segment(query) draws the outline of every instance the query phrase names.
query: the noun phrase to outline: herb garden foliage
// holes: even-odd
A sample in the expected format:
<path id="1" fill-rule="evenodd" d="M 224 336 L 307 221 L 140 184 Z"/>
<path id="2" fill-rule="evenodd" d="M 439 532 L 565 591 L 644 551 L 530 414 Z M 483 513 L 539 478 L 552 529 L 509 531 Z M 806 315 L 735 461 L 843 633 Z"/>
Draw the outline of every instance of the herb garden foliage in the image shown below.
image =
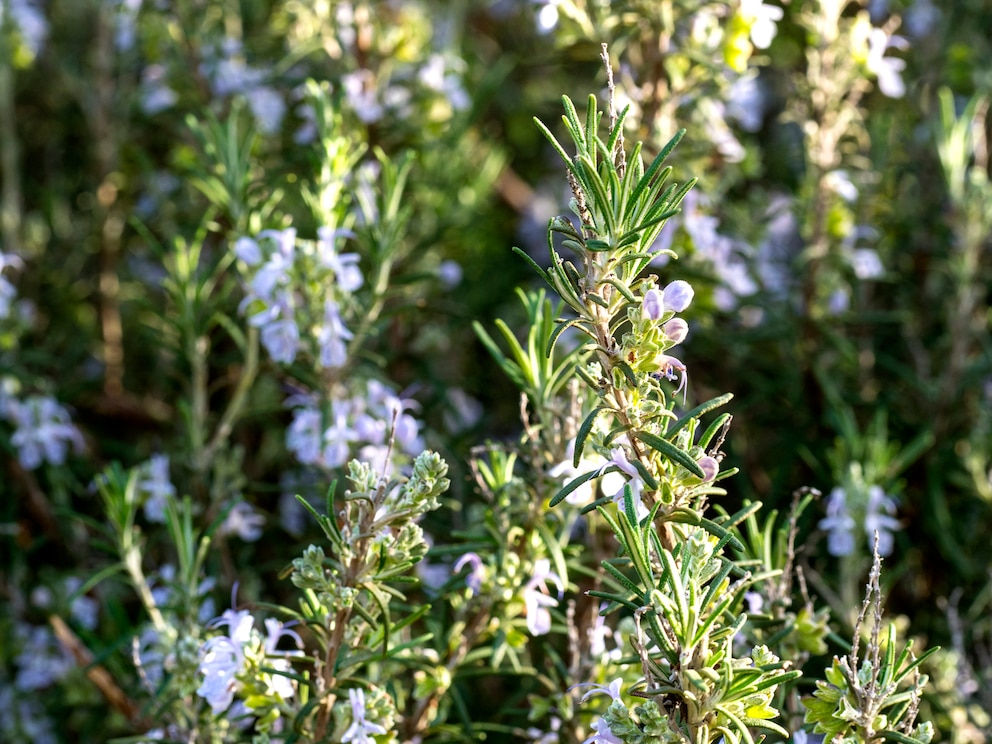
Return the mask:
<path id="1" fill-rule="evenodd" d="M 273 0 L 0 0 L 0 594 L 0 741 L 362 742 L 462 741 L 607 742 L 987 742 L 992 723 L 988 563 L 982 530 L 992 502 L 992 347 L 990 343 L 989 8 L 966 0 L 653 2 L 416 0 L 320 3 Z"/>

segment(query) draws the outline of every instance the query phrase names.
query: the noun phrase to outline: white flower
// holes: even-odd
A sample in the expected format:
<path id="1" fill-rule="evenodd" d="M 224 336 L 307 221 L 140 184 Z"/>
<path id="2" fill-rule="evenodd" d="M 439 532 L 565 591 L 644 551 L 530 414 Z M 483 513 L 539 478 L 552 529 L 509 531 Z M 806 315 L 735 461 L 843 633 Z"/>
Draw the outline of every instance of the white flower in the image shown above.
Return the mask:
<path id="1" fill-rule="evenodd" d="M 761 50 L 769 47 L 777 31 L 776 22 L 783 18 L 783 10 L 778 7 L 764 4 L 763 0 L 742 0 L 740 13 L 751 21 L 750 35 L 753 45 Z"/>
<path id="2" fill-rule="evenodd" d="M 564 587 L 561 578 L 554 572 L 550 570 L 550 559 L 541 559 L 535 562 L 533 575 L 524 588 L 523 597 L 525 605 L 528 631 L 534 636 L 542 635 L 548 633 L 551 627 L 551 616 L 548 608 L 558 606 L 559 600 L 564 591 Z M 558 599 L 549 595 L 547 585 L 548 580 L 558 587 Z"/>
<path id="3" fill-rule="evenodd" d="M 364 691 L 358 688 L 350 688 L 349 693 L 349 698 L 352 710 L 352 722 L 340 740 L 344 743 L 353 742 L 357 744 L 374 744 L 373 736 L 387 733 L 386 729 L 380 725 L 366 720 L 366 715 Z"/>
<path id="4" fill-rule="evenodd" d="M 302 656 L 303 641 L 295 631 L 287 628 L 285 624 L 275 618 L 269 618 L 264 621 L 267 635 L 264 640 L 263 647 L 267 657 L 266 666 L 279 672 L 291 672 L 289 657 Z M 291 678 L 282 674 L 272 674 L 268 681 L 269 691 L 277 695 L 285 701 L 295 696 L 295 687 Z M 292 639 L 297 648 L 287 651 L 281 651 L 277 649 L 277 645 L 283 636 Z"/>
<path id="5" fill-rule="evenodd" d="M 898 36 L 889 36 L 883 29 L 873 28 L 869 37 L 869 51 L 867 61 L 867 69 L 876 76 L 879 90 L 888 97 L 899 98 L 905 94 L 906 89 L 901 74 L 905 66 L 905 61 L 898 58 L 883 56 L 888 48 L 893 47 L 900 49 L 906 49 L 909 45 L 907 40 Z"/>

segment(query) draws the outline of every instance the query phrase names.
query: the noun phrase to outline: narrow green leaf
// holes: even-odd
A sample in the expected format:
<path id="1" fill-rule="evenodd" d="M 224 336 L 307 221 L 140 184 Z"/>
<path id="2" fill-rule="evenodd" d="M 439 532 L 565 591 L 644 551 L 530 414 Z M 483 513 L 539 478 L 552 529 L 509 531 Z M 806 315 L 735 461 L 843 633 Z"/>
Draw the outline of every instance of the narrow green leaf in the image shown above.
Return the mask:
<path id="1" fill-rule="evenodd" d="M 632 435 L 671 460 L 681 465 L 700 478 L 704 478 L 705 474 L 697 463 L 689 454 L 666 439 L 647 432 L 631 432 Z"/>
<path id="2" fill-rule="evenodd" d="M 545 270 L 541 267 L 524 251 L 518 247 L 515 246 L 510 249 L 518 255 L 524 258 L 524 259 L 539 276 L 547 283 L 551 284 L 550 278 Z"/>
<path id="3" fill-rule="evenodd" d="M 573 456 L 573 467 L 577 468 L 582 456 L 586 440 L 599 414 L 608 409 L 606 406 L 598 406 L 589 413 L 579 428 L 576 435 Z"/>
<path id="4" fill-rule="evenodd" d="M 562 487 L 549 502 L 549 507 L 554 507 L 567 497 L 571 493 L 590 480 L 598 476 L 600 470 L 595 470 L 579 476 L 571 480 Z"/>
<path id="5" fill-rule="evenodd" d="M 667 430 L 666 435 L 669 438 L 680 430 L 694 418 L 700 417 L 711 411 L 728 403 L 734 397 L 732 393 L 726 393 L 703 403 L 697 406 L 681 417 L 672 427 Z"/>

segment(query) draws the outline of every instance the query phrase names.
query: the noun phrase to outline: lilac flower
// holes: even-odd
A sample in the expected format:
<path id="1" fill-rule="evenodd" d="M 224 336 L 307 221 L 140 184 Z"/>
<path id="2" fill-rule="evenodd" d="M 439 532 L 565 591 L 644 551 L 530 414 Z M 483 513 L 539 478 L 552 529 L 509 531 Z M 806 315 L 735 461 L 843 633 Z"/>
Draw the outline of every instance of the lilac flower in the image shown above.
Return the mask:
<path id="1" fill-rule="evenodd" d="M 310 465 L 317 464 L 321 456 L 321 450 L 323 441 L 322 432 L 322 417 L 320 411 L 312 407 L 298 408 L 294 413 L 293 420 L 287 432 L 287 447 L 301 463 Z"/>
<path id="2" fill-rule="evenodd" d="M 253 542 L 258 540 L 261 536 L 265 520 L 264 516 L 254 510 L 252 506 L 244 501 L 240 501 L 231 508 L 219 529 L 220 535 L 236 535 L 245 542 Z"/>
<path id="3" fill-rule="evenodd" d="M 473 552 L 467 552 L 459 558 L 453 566 L 452 571 L 457 574 L 460 571 L 467 565 L 471 566 L 471 571 L 465 576 L 465 582 L 468 589 L 474 594 L 479 594 L 481 590 L 482 584 L 486 577 L 485 567 L 479 555 Z"/>
<path id="4" fill-rule="evenodd" d="M 471 98 L 466 91 L 458 74 L 461 60 L 455 59 L 446 59 L 443 55 L 433 54 L 418 74 L 419 81 L 427 88 L 443 94 L 447 99 L 453 109 L 461 111 L 468 108 L 471 102 Z"/>
<path id="5" fill-rule="evenodd" d="M 884 275 L 884 267 L 876 251 L 870 248 L 854 249 L 851 261 L 854 272 L 857 278 L 861 280 L 868 280 L 880 278 Z"/>
<path id="6" fill-rule="evenodd" d="M 339 237 L 354 237 L 354 233 L 348 230 L 335 230 L 325 226 L 318 229 L 318 241 L 317 245 L 318 257 L 321 265 L 332 270 L 335 276 L 335 280 L 342 291 L 350 293 L 355 291 L 363 285 L 364 279 L 358 265 L 360 258 L 357 253 L 338 254 L 335 247 L 335 240 Z"/>
<path id="7" fill-rule="evenodd" d="M 344 743 L 353 742 L 357 744 L 374 744 L 373 735 L 382 735 L 388 733 L 384 727 L 379 724 L 367 721 L 366 714 L 364 691 L 359 688 L 350 688 L 349 693 L 349 699 L 352 710 L 352 722 L 340 740 Z"/>
<path id="8" fill-rule="evenodd" d="M 48 33 L 48 23 L 42 11 L 36 7 L 37 3 L 32 0 L 10 0 L 9 4 L 0 2 L 0 24 L 6 26 L 11 25 L 18 30 L 25 45 L 34 57 L 40 53 L 44 41 Z M 3 18 L 4 12 L 9 7 L 10 21 L 5 24 Z"/>
<path id="9" fill-rule="evenodd" d="M 251 111 L 263 134 L 274 134 L 279 131 L 286 109 L 286 104 L 282 97 L 274 88 L 267 86 L 257 86 L 245 91 L 244 95 Z"/>
<path id="10" fill-rule="evenodd" d="M 534 636 L 542 635 L 548 633 L 551 627 L 551 616 L 548 608 L 558 606 L 559 600 L 564 591 L 564 586 L 560 577 L 550 569 L 550 561 L 546 559 L 541 559 L 535 562 L 533 575 L 524 588 L 523 597 L 525 605 L 528 631 Z M 547 585 L 548 580 L 558 587 L 559 599 L 549 596 Z"/>
<path id="11" fill-rule="evenodd" d="M 149 522 L 165 523 L 165 511 L 169 498 L 175 497 L 175 488 L 169 478 L 169 456 L 162 454 L 155 454 L 142 468 L 145 472 L 145 478 L 138 482 L 138 489 L 148 497 L 143 506 L 145 517 Z"/>
<path id="12" fill-rule="evenodd" d="M 152 116 L 174 105 L 178 101 L 178 96 L 172 88 L 167 84 L 167 70 L 162 64 L 151 64 L 143 69 L 140 88 L 141 104 L 142 111 L 148 116 Z"/>
<path id="13" fill-rule="evenodd" d="M 642 317 L 652 320 L 660 320 L 665 311 L 663 293 L 653 288 L 647 291 L 642 300 Z"/>
<path id="14" fill-rule="evenodd" d="M 17 291 L 13 284 L 3 277 L 2 272 L 8 266 L 20 268 L 22 266 L 22 262 L 20 258 L 14 254 L 5 254 L 0 251 L 0 320 L 10 317 L 10 311 L 13 300 L 16 299 Z"/>
<path id="15" fill-rule="evenodd" d="M 886 494 L 880 486 L 874 485 L 869 487 L 864 526 L 870 542 L 876 533 L 878 534 L 878 551 L 880 556 L 887 556 L 891 554 L 894 543 L 893 531 L 898 530 L 901 526 L 899 520 L 894 517 L 897 505 L 894 499 Z"/>
<path id="16" fill-rule="evenodd" d="M 348 426 L 344 413 L 339 412 L 334 415 L 334 423 L 326 429 L 323 435 L 324 445 L 322 452 L 322 459 L 325 466 L 331 468 L 339 467 L 347 463 L 349 452 L 349 443 L 356 440 L 356 436 L 354 430 Z"/>
<path id="17" fill-rule="evenodd" d="M 458 285 L 461 281 L 463 276 L 463 271 L 461 266 L 457 261 L 451 260 L 446 260 L 441 262 L 438 268 L 438 276 L 445 289 L 452 289 Z"/>
<path id="18" fill-rule="evenodd" d="M 289 657 L 302 656 L 303 641 L 299 635 L 277 619 L 269 618 L 264 621 L 266 629 L 266 636 L 263 643 L 263 647 L 267 657 L 266 666 L 279 672 L 291 672 Z M 281 674 L 272 674 L 269 683 L 269 689 L 283 700 L 288 700 L 296 694 L 292 678 Z M 288 637 L 294 641 L 296 648 L 288 651 L 281 651 L 277 649 L 280 638 Z"/>
<path id="19" fill-rule="evenodd" d="M 347 102 L 362 123 L 371 124 L 382 118 L 384 112 L 383 105 L 379 102 L 376 87 L 375 78 L 372 72 L 366 69 L 360 69 L 342 76 L 341 81 Z"/>
<path id="20" fill-rule="evenodd" d="M 901 98 L 905 93 L 906 89 L 900 73 L 905 67 L 905 61 L 898 58 L 883 56 L 890 47 L 904 50 L 909 47 L 908 40 L 898 36 L 889 36 L 882 28 L 873 28 L 869 37 L 869 51 L 866 65 L 869 71 L 876 76 L 879 90 L 886 96 L 894 98 Z"/>
<path id="21" fill-rule="evenodd" d="M 320 363 L 325 368 L 342 367 L 347 361 L 347 346 L 344 342 L 353 338 L 353 333 L 346 328 L 340 314 L 338 305 L 333 299 L 326 299 L 325 304 L 325 315 L 323 324 L 318 335 L 318 341 L 320 349 Z"/>
<path id="22" fill-rule="evenodd" d="M 598 694 L 608 694 L 614 702 L 621 700 L 621 690 L 623 683 L 623 679 L 618 677 L 612 681 L 609 685 L 603 685 L 592 683 L 581 683 L 574 685 L 571 689 L 588 686 L 593 688 L 582 695 L 579 702 L 584 703 L 592 696 Z"/>
<path id="23" fill-rule="evenodd" d="M 694 295 L 694 291 L 691 285 L 687 282 L 683 280 L 675 280 L 666 286 L 663 293 L 664 301 L 664 305 L 666 309 L 676 313 L 683 312 L 690 304 Z"/>
<path id="24" fill-rule="evenodd" d="M 854 543 L 853 530 L 855 526 L 855 520 L 848 514 L 846 502 L 846 492 L 841 487 L 835 487 L 830 493 L 827 503 L 827 516 L 818 523 L 819 527 L 828 533 L 828 551 L 831 555 L 839 557 L 849 555 L 854 549 Z"/>
<path id="25" fill-rule="evenodd" d="M 583 744 L 623 744 L 623 741 L 614 735 L 610 729 L 608 724 L 604 718 L 600 717 L 592 726 L 594 733 L 589 737 L 583 741 Z"/>
<path id="26" fill-rule="evenodd" d="M 688 324 L 684 319 L 676 317 L 666 322 L 662 327 L 662 331 L 666 337 L 675 345 L 682 343 L 688 335 Z"/>
<path id="27" fill-rule="evenodd" d="M 15 648 L 19 647 L 20 651 L 14 659 L 14 663 L 17 668 L 14 685 L 19 690 L 29 692 L 46 688 L 63 678 L 73 666 L 72 660 L 57 642 L 51 630 L 46 626 L 17 625 L 16 629 L 17 641 Z"/>
<path id="28" fill-rule="evenodd" d="M 207 701 L 216 716 L 228 709 L 233 701 L 234 695 L 240 684 L 235 677 L 245 669 L 246 663 L 243 648 L 251 639 L 253 619 L 247 611 L 226 610 L 223 615 L 212 623 L 213 626 L 228 625 L 229 635 L 214 637 L 206 641 L 201 649 L 201 659 L 199 670 L 203 676 L 203 680 L 196 693 Z"/>
<path id="29" fill-rule="evenodd" d="M 685 364 L 673 356 L 662 354 L 657 357 L 655 361 L 660 367 L 659 372 L 664 378 L 670 381 L 679 380 L 679 384 L 674 392 L 676 394 L 681 391 L 686 393 L 687 377 L 687 370 Z"/>
<path id="30" fill-rule="evenodd" d="M 235 242 L 234 249 L 235 255 L 249 266 L 252 267 L 259 265 L 263 259 L 262 253 L 259 245 L 256 240 L 249 237 L 241 237 Z"/>
<path id="31" fill-rule="evenodd" d="M 288 295 L 266 310 L 256 314 L 249 319 L 250 324 L 261 329 L 261 341 L 272 359 L 277 363 L 290 364 L 295 360 L 299 348 L 300 336 L 291 305 L 288 301 Z"/>
<path id="32" fill-rule="evenodd" d="M 758 592 L 752 591 L 748 591 L 744 593 L 743 598 L 747 607 L 747 613 L 752 615 L 761 613 L 764 603 L 764 598 Z"/>
<path id="33" fill-rule="evenodd" d="M 46 461 L 54 466 L 64 464 L 70 443 L 78 453 L 84 446 L 82 435 L 76 426 L 72 424 L 67 410 L 53 399 L 45 396 L 31 396 L 24 400 L 9 399 L 4 411 L 0 412 L 14 424 L 16 428 L 10 442 L 18 449 L 18 458 L 25 469 L 33 470 Z"/>
<path id="34" fill-rule="evenodd" d="M 537 14 L 537 24 L 538 32 L 542 34 L 548 34 L 557 25 L 559 18 L 558 6 L 562 0 L 532 0 L 541 6 Z"/>
<path id="35" fill-rule="evenodd" d="M 711 456 L 705 455 L 698 460 L 697 463 L 704 473 L 703 483 L 707 483 L 713 481 L 719 473 L 719 461 L 715 458 Z"/>

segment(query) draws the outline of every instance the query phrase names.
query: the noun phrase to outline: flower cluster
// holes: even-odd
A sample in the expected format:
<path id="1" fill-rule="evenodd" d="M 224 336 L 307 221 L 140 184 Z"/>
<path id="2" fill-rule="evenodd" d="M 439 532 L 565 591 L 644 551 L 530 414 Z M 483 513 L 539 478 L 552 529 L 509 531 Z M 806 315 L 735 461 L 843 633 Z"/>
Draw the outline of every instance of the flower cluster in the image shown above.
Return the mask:
<path id="1" fill-rule="evenodd" d="M 342 367 L 347 360 L 347 342 L 353 336 L 341 317 L 341 304 L 365 282 L 358 266 L 359 256 L 354 253 L 339 253 L 336 244 L 343 234 L 327 229 L 318 230 L 318 240 L 298 243 L 294 227 L 281 230 L 265 230 L 255 237 L 241 237 L 236 242 L 233 250 L 243 266 L 248 293 L 242 305 L 251 325 L 260 329 L 262 343 L 274 361 L 291 365 L 303 349 L 323 370 Z"/>

